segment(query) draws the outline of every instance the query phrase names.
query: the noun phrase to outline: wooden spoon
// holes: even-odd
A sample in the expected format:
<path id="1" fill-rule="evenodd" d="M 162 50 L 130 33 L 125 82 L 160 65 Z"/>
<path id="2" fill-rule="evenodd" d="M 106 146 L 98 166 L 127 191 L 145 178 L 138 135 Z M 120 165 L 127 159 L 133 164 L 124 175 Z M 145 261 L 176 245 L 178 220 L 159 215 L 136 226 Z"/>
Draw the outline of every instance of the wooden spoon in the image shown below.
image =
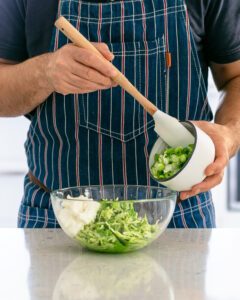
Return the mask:
<path id="1" fill-rule="evenodd" d="M 159 110 L 156 106 L 140 93 L 118 69 L 113 65 L 117 73 L 116 77 L 111 78 L 118 84 L 126 91 L 138 101 L 144 108 L 154 119 L 155 123 L 155 130 L 160 137 L 171 147 L 176 147 L 180 145 L 185 146 L 189 144 L 194 143 L 194 138 L 192 134 L 175 118 Z M 101 58 L 105 60 L 101 53 L 93 45 L 93 44 L 86 39 L 67 19 L 62 16 L 55 22 L 55 26 L 71 41 L 76 45 L 82 48 L 88 49 L 92 51 Z"/>

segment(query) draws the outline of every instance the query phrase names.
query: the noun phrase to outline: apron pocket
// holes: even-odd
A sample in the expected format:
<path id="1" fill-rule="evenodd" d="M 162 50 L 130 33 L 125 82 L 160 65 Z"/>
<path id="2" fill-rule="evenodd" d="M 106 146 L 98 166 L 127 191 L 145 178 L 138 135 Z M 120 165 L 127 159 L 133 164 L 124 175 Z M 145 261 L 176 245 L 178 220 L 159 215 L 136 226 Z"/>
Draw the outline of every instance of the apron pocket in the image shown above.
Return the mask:
<path id="1" fill-rule="evenodd" d="M 154 126 L 154 122 L 151 116 L 147 114 L 134 98 L 118 86 L 118 87 L 102 91 L 98 91 L 87 94 L 79 95 L 79 102 L 80 126 L 82 126 L 113 138 L 121 140 L 123 142 L 127 142 L 135 138 L 150 128 Z M 136 88 L 160 109 L 164 107 L 166 88 L 165 81 L 166 83 L 165 49 L 164 38 L 151 41 L 126 43 L 109 43 L 108 46 L 115 56 L 113 63 L 129 80 Z"/>

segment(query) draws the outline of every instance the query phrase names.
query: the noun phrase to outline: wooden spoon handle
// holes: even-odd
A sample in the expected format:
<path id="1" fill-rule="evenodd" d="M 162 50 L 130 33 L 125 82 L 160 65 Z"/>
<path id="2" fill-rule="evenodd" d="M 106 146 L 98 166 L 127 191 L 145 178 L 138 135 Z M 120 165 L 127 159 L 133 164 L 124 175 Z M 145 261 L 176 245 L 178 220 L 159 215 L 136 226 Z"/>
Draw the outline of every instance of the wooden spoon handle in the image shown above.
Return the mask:
<path id="1" fill-rule="evenodd" d="M 105 59 L 99 51 L 95 48 L 91 42 L 90 42 L 65 18 L 61 16 L 55 23 L 55 26 L 70 40 L 76 45 L 82 48 L 88 49 L 93 51 L 100 57 L 104 59 Z M 114 66 L 114 67 L 117 72 L 117 76 L 113 77 L 112 79 L 137 100 L 145 109 L 150 115 L 152 115 L 159 109 L 153 104 L 137 90 L 121 72 Z"/>

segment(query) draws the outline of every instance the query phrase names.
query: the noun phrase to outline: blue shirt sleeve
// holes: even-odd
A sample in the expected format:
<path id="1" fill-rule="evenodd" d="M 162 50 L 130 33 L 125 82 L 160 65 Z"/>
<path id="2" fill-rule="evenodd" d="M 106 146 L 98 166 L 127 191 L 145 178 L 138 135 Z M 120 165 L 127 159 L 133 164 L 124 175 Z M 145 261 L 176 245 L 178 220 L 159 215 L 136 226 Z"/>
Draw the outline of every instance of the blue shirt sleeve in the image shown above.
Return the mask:
<path id="1" fill-rule="evenodd" d="M 28 57 L 26 46 L 25 25 L 25 17 L 26 13 L 25 8 L 25 0 L 0 0 L 0 58 L 14 61 L 18 61 L 20 62 L 26 60 Z"/>
<path id="2" fill-rule="evenodd" d="M 240 0 L 233 1 L 219 0 L 208 0 L 209 5 L 206 13 L 205 24 L 206 35 L 205 39 L 209 60 L 218 63 L 230 63 L 240 59 Z"/>
<path id="3" fill-rule="evenodd" d="M 240 59 L 240 1 L 238 0 L 229 1 L 225 0 L 185 0 L 189 11 L 190 22 L 193 30 L 194 37 L 197 43 L 197 47 L 200 53 L 204 53 L 204 56 L 207 62 L 211 61 L 222 64 L 226 63 L 230 63 Z"/>

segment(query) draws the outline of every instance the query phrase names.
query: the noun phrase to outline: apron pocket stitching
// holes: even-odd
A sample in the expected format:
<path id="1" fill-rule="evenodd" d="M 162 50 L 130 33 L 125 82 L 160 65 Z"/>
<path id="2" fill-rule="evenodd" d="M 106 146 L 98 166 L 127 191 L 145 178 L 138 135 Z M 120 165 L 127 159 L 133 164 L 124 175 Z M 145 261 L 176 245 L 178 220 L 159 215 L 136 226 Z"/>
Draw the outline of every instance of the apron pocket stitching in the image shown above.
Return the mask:
<path id="1" fill-rule="evenodd" d="M 193 207 L 185 209 L 183 209 L 183 213 L 179 212 L 174 213 L 173 216 L 176 217 L 177 217 L 184 214 L 184 215 L 187 214 L 194 212 L 198 210 L 199 210 L 199 206 L 201 209 L 206 207 L 213 203 L 212 199 L 207 200 L 209 201 L 203 202 L 203 205 L 194 205 Z"/>
<path id="2" fill-rule="evenodd" d="M 136 21 L 147 20 L 152 18 L 164 16 L 178 13 L 185 12 L 185 7 L 184 5 L 181 5 L 177 6 L 167 7 L 167 13 L 165 9 L 156 10 L 155 13 L 153 12 L 146 13 L 144 18 L 142 14 L 137 15 L 126 15 L 125 18 L 125 22 L 132 21 Z M 82 23 L 98 24 L 99 20 L 98 18 L 79 17 L 75 15 L 69 14 L 63 14 L 64 18 L 65 17 L 72 22 L 77 22 L 75 21 L 81 20 Z M 102 24 L 115 23 L 122 22 L 121 17 L 103 17 L 102 20 Z M 110 5 L 112 4 L 107 4 Z"/>
<path id="3" fill-rule="evenodd" d="M 123 135 L 116 133 L 114 134 L 113 135 L 111 131 L 111 135 L 108 133 L 104 132 L 104 128 L 103 130 L 102 128 L 100 134 L 102 134 L 109 137 L 109 138 L 113 138 L 118 140 L 121 141 L 125 142 L 125 143 L 130 141 L 131 140 L 136 138 L 144 133 L 145 129 L 141 130 L 140 132 L 136 134 L 130 133 L 127 135 L 132 134 L 132 136 L 128 138 L 123 140 L 121 137 Z M 97 133 L 99 133 L 99 129 L 98 131 L 95 127 L 96 126 L 92 127 L 85 125 L 79 125 L 82 127 L 88 129 L 86 130 L 91 130 Z M 146 130 L 148 130 L 155 126 L 154 124 L 148 124 Z"/>
<path id="4" fill-rule="evenodd" d="M 152 125 L 153 125 L 154 121 L 155 120 L 151 120 L 147 122 L 146 125 L 143 125 L 134 130 L 134 131 L 124 134 L 119 133 L 112 130 L 109 130 L 102 127 L 98 127 L 98 126 L 88 121 L 87 123 L 91 125 L 91 126 L 95 128 L 96 131 L 98 131 L 97 128 L 99 128 L 101 132 L 102 131 L 105 131 L 107 135 L 108 134 L 113 134 L 118 136 L 119 135 L 126 137 L 130 135 L 136 135 L 134 134 L 138 131 L 143 133 L 146 126 L 147 128 Z"/>
<path id="5" fill-rule="evenodd" d="M 46 220 L 46 218 L 40 216 L 36 216 L 36 218 L 27 216 L 27 215 L 23 213 L 19 213 L 18 216 L 18 217 L 22 219 L 26 219 L 26 217 L 28 221 L 34 221 L 45 222 Z M 48 217 L 47 219 L 49 224 L 52 220 L 52 224 L 53 223 L 55 224 L 57 219 L 55 218 L 56 219 Z"/>
<path id="6" fill-rule="evenodd" d="M 80 126 L 125 142 L 127 142 L 140 135 L 154 126 L 154 120 L 148 117 L 145 121 L 143 117 L 145 111 L 138 102 L 133 98 L 129 102 L 129 94 L 127 100 L 131 108 L 134 105 L 130 102 L 135 100 L 134 107 L 135 113 L 131 122 L 126 115 L 126 107 L 124 119 L 128 121 L 124 128 L 126 132 L 121 132 L 121 128 L 120 124 L 121 118 L 121 114 L 117 118 L 111 117 L 108 122 L 103 113 L 105 110 L 101 105 L 101 122 L 98 121 L 99 114 L 98 113 L 96 95 L 88 95 L 79 95 L 80 117 Z M 130 81 L 136 84 L 136 86 L 141 92 L 145 90 L 145 84 L 141 81 L 145 80 L 146 71 L 142 70 L 141 66 L 145 66 L 145 57 L 148 57 L 149 61 L 149 68 L 155 68 L 150 74 L 155 74 L 161 68 L 163 73 L 165 70 L 165 54 L 166 46 L 164 40 L 164 36 L 163 36 L 153 40 L 133 42 L 119 43 L 108 43 L 109 48 L 114 54 L 118 61 L 114 60 L 116 65 L 121 65 L 121 57 L 135 57 L 134 61 L 136 61 L 138 66 L 139 66 L 135 72 L 136 79 L 131 78 Z M 161 99 L 161 91 L 160 91 L 157 99 L 154 95 L 148 95 L 150 99 L 155 99 L 151 102 L 159 107 L 159 99 Z M 121 90 L 117 91 L 111 90 L 111 97 L 120 97 L 118 101 L 121 101 Z M 114 108 L 109 113 L 116 116 L 117 110 L 111 103 L 109 98 L 109 107 Z M 162 62 L 153 67 L 155 61 L 153 55 L 158 56 L 158 61 Z M 125 61 L 125 65 L 129 68 L 131 58 L 129 61 Z M 151 78 L 148 78 L 148 82 L 151 82 Z M 147 86 L 150 90 L 151 86 Z M 96 102 L 94 105 L 92 101 Z M 105 103 L 106 108 L 108 104 Z M 118 93 L 114 95 L 113 93 Z"/>

